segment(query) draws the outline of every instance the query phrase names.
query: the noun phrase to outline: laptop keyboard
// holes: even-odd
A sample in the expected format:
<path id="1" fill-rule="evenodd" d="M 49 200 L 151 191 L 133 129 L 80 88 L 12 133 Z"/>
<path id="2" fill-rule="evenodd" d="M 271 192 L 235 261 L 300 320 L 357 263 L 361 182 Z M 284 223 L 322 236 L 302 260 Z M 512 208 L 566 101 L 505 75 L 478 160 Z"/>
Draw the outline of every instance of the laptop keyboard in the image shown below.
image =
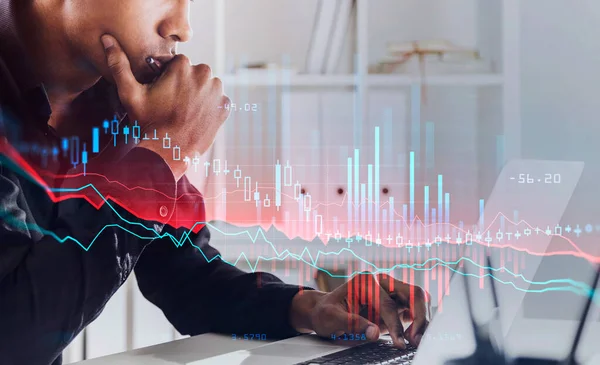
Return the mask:
<path id="1" fill-rule="evenodd" d="M 393 347 L 391 341 L 367 343 L 334 353 L 297 364 L 298 365 L 372 365 L 370 364 L 400 365 L 411 364 L 414 356 L 416 352 L 416 348 L 410 345 L 404 350 Z"/>

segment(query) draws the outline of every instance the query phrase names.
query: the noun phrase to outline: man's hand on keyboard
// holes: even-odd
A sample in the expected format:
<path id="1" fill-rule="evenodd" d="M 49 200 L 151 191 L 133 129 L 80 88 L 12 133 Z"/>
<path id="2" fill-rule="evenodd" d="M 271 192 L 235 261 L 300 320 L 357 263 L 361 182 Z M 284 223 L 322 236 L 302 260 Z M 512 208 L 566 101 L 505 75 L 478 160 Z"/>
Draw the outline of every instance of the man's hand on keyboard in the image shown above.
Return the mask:
<path id="1" fill-rule="evenodd" d="M 340 335 L 344 333 L 350 334 L 365 333 L 369 340 L 377 340 L 381 332 L 389 332 L 396 347 L 405 348 L 404 338 L 415 346 L 419 345 L 422 336 L 429 323 L 430 317 L 430 304 L 429 295 L 422 288 L 399 281 L 386 274 L 359 274 L 330 293 L 315 291 L 303 291 L 295 296 L 292 304 L 291 315 L 291 323 L 298 331 L 305 332 L 313 331 L 324 337 L 329 337 L 333 334 Z"/>

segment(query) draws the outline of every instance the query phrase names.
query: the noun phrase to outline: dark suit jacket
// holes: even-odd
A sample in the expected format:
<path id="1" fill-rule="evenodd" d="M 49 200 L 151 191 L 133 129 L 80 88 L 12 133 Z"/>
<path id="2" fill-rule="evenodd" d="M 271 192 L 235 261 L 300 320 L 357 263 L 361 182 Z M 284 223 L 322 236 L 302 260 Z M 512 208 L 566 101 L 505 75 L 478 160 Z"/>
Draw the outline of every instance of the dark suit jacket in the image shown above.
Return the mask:
<path id="1" fill-rule="evenodd" d="M 51 154 L 53 148 L 60 148 L 62 140 L 47 123 L 51 110 L 43 84 L 39 83 L 16 34 L 9 0 L 0 1 L 0 365 L 44 365 L 61 363 L 61 352 L 83 328 L 98 316 L 109 299 L 134 271 L 144 297 L 160 308 L 180 333 L 192 335 L 208 332 L 239 333 L 265 333 L 270 337 L 285 337 L 296 333 L 288 323 L 290 303 L 300 287 L 287 285 L 269 273 L 246 273 L 219 259 L 217 250 L 209 245 L 210 232 L 203 223 L 204 211 L 202 196 L 185 178 L 176 183 L 167 165 L 156 153 L 140 148 L 129 149 L 108 166 L 88 164 L 87 176 L 81 175 L 81 163 L 75 170 L 66 156 Z M 123 123 L 128 123 L 127 116 L 120 111 L 115 91 L 105 80 L 80 96 L 76 103 L 87 117 L 83 124 L 101 126 L 103 120 L 115 116 Z M 180 239 L 189 232 L 189 239 Z"/>

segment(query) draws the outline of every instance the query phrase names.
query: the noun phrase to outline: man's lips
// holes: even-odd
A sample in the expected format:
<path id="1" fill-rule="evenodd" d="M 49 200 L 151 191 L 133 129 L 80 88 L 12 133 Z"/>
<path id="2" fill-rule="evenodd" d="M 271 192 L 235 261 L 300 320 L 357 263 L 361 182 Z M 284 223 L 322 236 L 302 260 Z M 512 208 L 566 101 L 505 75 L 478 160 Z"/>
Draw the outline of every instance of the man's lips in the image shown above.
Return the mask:
<path id="1" fill-rule="evenodd" d="M 166 55 L 168 56 L 162 55 L 164 56 L 155 56 L 157 57 L 150 56 L 146 57 L 145 61 L 151 71 L 152 75 L 152 79 L 147 80 L 147 82 L 153 82 L 163 73 L 166 66 L 174 57 L 173 55 Z"/>
<path id="2" fill-rule="evenodd" d="M 158 56 L 154 57 L 154 60 L 156 64 L 161 71 L 163 71 L 167 64 L 172 60 L 174 56 L 173 55 L 169 55 L 167 56 Z"/>

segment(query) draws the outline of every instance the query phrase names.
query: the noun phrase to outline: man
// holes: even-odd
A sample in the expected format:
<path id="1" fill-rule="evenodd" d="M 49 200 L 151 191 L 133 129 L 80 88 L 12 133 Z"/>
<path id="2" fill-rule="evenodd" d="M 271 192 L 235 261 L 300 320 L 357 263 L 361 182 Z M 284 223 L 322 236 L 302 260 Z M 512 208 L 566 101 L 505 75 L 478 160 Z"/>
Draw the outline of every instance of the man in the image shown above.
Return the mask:
<path id="1" fill-rule="evenodd" d="M 98 316 L 111 296 L 134 270 L 143 295 L 159 307 L 180 333 L 192 335 L 208 332 L 239 333 L 265 333 L 270 339 L 313 331 L 322 336 L 344 333 L 366 333 L 369 339 L 377 339 L 381 330 L 390 332 L 396 346 L 403 347 L 405 338 L 417 346 L 430 318 L 426 292 L 385 275 L 356 277 L 330 294 L 285 284 L 269 273 L 245 273 L 215 257 L 219 253 L 209 245 L 209 228 L 196 222 L 203 222 L 204 208 L 201 196 L 184 176 L 186 165 L 166 154 L 158 141 L 148 140 L 115 146 L 104 139 L 101 153 L 91 156 L 87 165 L 72 163 L 77 156 L 60 143 L 79 140 L 91 147 L 90 129 L 116 114 L 122 128 L 139 123 L 143 131 L 157 130 L 163 136 L 166 132 L 181 149 L 182 156 L 206 152 L 228 113 L 222 106 L 229 103 L 219 79 L 213 78 L 208 65 L 192 65 L 184 55 L 175 55 L 176 44 L 191 39 L 188 0 L 0 0 L 0 195 L 0 364 L 61 364 L 61 352 L 80 331 Z M 158 77 L 144 61 L 149 55 L 155 58 L 162 73 Z M 378 311 L 361 317 L 370 304 L 376 304 Z M 401 321 L 413 321 L 405 330 Z"/>

